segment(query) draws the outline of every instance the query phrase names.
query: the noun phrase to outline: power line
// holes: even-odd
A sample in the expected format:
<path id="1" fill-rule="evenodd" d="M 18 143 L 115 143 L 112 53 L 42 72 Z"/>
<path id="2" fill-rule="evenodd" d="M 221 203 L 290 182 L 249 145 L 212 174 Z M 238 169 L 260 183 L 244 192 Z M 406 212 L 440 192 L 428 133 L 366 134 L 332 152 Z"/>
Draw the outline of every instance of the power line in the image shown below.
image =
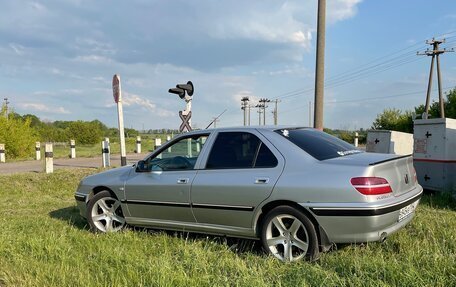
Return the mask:
<path id="1" fill-rule="evenodd" d="M 415 49 L 413 50 L 424 48 L 426 46 L 418 42 L 396 51 L 374 59 L 360 66 L 355 70 L 349 70 L 335 76 L 329 77 L 325 84 L 326 87 L 332 87 L 329 85 L 335 85 L 340 86 L 346 80 L 352 82 L 358 79 L 356 76 L 363 78 L 391 69 L 410 63 L 415 62 L 412 58 L 410 52 L 403 53 L 392 58 L 388 59 L 390 57 L 405 51 Z M 283 99 L 297 96 L 312 92 L 315 90 L 312 88 L 303 88 L 285 93 L 271 99 Z M 456 38 L 456 35 L 448 37 L 447 35 L 451 35 L 456 33 L 456 30 L 442 34 L 448 39 Z M 386 59 L 380 63 L 379 61 L 383 59 Z M 456 42 L 455 40 L 447 43 Z M 408 57 L 405 59 L 400 59 L 404 57 Z M 337 84 L 333 82 L 337 80 Z"/>
<path id="2" fill-rule="evenodd" d="M 409 92 L 391 95 L 385 96 L 372 97 L 359 99 L 352 98 L 354 99 L 340 100 L 341 101 L 335 100 L 325 102 L 325 104 L 337 104 L 346 103 L 359 102 L 363 102 L 375 100 L 380 100 L 392 98 L 400 97 L 419 94 L 423 93 L 423 91 L 417 91 L 413 92 Z M 300 106 L 281 112 L 284 113 L 301 109 L 308 107 L 306 106 Z M 450 86 L 443 88 L 444 91 L 448 91 L 455 88 L 454 86 Z M 433 90 L 436 92 L 437 88 Z"/>

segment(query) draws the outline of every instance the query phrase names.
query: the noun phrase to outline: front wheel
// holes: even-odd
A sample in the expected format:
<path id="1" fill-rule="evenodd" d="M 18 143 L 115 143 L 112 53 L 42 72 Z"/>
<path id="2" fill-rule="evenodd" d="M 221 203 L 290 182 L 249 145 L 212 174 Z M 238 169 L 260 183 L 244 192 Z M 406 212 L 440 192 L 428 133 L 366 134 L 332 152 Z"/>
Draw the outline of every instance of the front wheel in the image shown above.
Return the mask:
<path id="1" fill-rule="evenodd" d="M 96 194 L 89 202 L 87 208 L 87 218 L 90 228 L 94 232 L 115 232 L 120 230 L 124 227 L 126 223 L 120 204 L 119 200 L 112 196 L 110 192 L 106 190 Z"/>
<path id="2" fill-rule="evenodd" d="M 318 257 L 318 240 L 314 226 L 310 220 L 301 212 L 289 206 L 279 206 L 270 211 L 266 216 L 263 222 L 261 237 L 264 249 L 282 261 L 297 261 L 302 259 L 313 260 Z"/>

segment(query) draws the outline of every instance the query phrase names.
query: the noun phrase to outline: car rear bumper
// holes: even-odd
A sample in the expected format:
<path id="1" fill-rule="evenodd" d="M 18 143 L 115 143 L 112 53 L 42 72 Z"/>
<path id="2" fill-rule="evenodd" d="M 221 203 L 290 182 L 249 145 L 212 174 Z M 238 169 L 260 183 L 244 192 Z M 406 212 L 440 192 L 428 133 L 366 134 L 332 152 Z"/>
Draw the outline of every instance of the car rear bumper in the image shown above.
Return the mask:
<path id="1" fill-rule="evenodd" d="M 422 188 L 420 187 L 405 198 L 397 198 L 396 202 L 378 206 L 331 206 L 304 206 L 314 214 L 316 220 L 325 231 L 330 241 L 334 243 L 357 243 L 382 240 L 403 227 L 413 219 L 415 213 L 415 209 L 419 202 L 422 195 Z M 400 214 L 405 212 L 403 211 L 410 208 L 412 211 L 405 216 Z"/>

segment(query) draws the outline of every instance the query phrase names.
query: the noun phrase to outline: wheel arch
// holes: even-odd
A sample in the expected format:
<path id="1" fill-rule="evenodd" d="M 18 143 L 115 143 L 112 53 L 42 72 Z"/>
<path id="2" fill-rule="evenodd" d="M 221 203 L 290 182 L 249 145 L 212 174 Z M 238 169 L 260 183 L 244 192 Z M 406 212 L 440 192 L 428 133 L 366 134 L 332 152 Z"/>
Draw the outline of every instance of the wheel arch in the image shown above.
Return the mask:
<path id="1" fill-rule="evenodd" d="M 315 228 L 317 235 L 319 246 L 320 251 L 324 251 L 328 250 L 333 245 L 327 236 L 326 232 L 318 222 L 313 214 L 305 208 L 299 204 L 295 202 L 287 200 L 275 200 L 268 203 L 261 207 L 261 211 L 256 220 L 255 225 L 255 232 L 256 236 L 261 237 L 261 228 L 263 224 L 263 221 L 268 212 L 275 208 L 279 206 L 289 206 L 301 212 L 311 221 Z"/>
<path id="2" fill-rule="evenodd" d="M 119 199 L 117 195 L 113 192 L 113 190 L 108 187 L 104 186 L 97 186 L 95 187 L 94 187 L 89 195 L 88 199 L 87 201 L 91 200 L 91 198 L 97 194 L 103 191 L 108 191 L 114 198 Z"/>

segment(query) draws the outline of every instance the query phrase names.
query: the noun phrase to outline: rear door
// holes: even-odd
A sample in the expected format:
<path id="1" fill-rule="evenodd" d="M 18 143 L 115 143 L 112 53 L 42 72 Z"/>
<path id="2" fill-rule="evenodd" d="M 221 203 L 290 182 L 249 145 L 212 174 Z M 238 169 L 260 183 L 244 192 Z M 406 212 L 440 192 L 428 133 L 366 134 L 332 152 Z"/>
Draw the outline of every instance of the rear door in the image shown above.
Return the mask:
<path id="1" fill-rule="evenodd" d="M 252 132 L 219 132 L 209 154 L 204 168 L 199 170 L 192 184 L 191 197 L 192 209 L 198 223 L 250 228 L 252 224 L 254 209 L 270 195 L 284 167 L 284 160 L 281 154 L 260 134 L 254 131 Z"/>

